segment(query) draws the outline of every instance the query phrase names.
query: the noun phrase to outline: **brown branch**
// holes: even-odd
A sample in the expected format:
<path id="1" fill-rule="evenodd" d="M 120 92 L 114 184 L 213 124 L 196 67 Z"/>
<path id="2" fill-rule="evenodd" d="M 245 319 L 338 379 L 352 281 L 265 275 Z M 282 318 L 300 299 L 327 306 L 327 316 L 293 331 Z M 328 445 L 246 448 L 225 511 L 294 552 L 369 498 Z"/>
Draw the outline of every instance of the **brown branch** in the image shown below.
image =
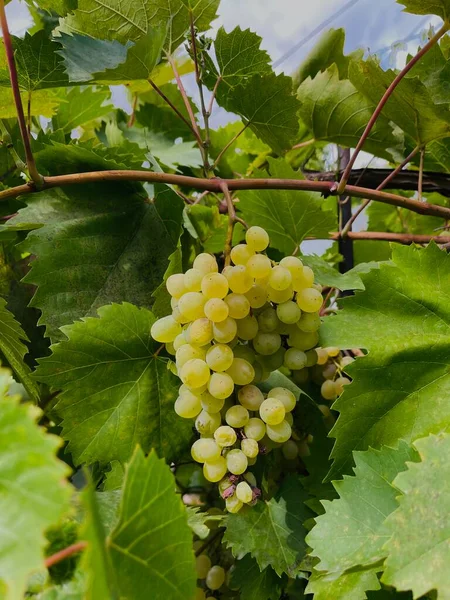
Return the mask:
<path id="1" fill-rule="evenodd" d="M 245 124 L 242 129 L 237 132 L 233 137 L 225 146 L 220 152 L 213 164 L 213 170 L 216 168 L 220 161 L 223 156 L 226 152 L 237 140 L 240 136 L 246 129 L 248 127 L 249 123 Z"/>
<path id="2" fill-rule="evenodd" d="M 132 106 L 132 110 L 131 114 L 127 123 L 127 127 L 130 128 L 134 125 L 136 116 L 136 112 L 138 104 L 138 101 L 139 97 L 137 93 L 135 93 Z"/>
<path id="3" fill-rule="evenodd" d="M 178 109 L 162 91 L 153 81 L 152 79 L 148 79 L 148 81 L 157 94 L 163 99 L 166 103 L 175 113 L 187 126 L 192 132 L 195 137 L 195 131 L 191 124 Z"/>
<path id="4" fill-rule="evenodd" d="M 3 36 L 4 45 L 15 106 L 20 130 L 25 152 L 27 167 L 29 175 L 35 185 L 40 185 L 42 180 L 41 176 L 38 172 L 32 152 L 31 148 L 29 135 L 27 129 L 19 87 L 17 71 L 15 63 L 13 46 L 8 26 L 5 10 L 5 5 L 4 0 L 0 0 L 0 24 Z"/>
<path id="5" fill-rule="evenodd" d="M 450 236 L 442 236 L 424 235 L 404 233 L 376 232 L 369 231 L 359 232 L 350 232 L 347 233 L 346 237 L 353 240 L 371 240 L 396 242 L 404 244 L 409 244 L 414 243 L 421 244 L 425 244 L 433 241 L 439 244 L 444 244 L 450 242 Z M 329 239 L 336 240 L 340 239 L 340 234 L 337 232 L 332 234 Z M 318 239 L 316 238 L 306 238 L 309 239 Z"/>
<path id="6" fill-rule="evenodd" d="M 313 138 L 308 140 L 297 144 L 292 147 L 291 150 L 300 149 L 304 147 L 306 147 L 315 143 L 316 140 Z"/>
<path id="7" fill-rule="evenodd" d="M 58 563 L 84 550 L 87 546 L 87 541 L 80 541 L 54 554 L 47 558 L 44 562 L 46 568 L 49 568 Z"/>
<path id="8" fill-rule="evenodd" d="M 46 189 L 68 185 L 84 184 L 97 182 L 118 181 L 138 181 L 155 182 L 186 187 L 199 190 L 219 193 L 222 192 L 221 182 L 225 182 L 230 191 L 243 190 L 278 190 L 298 190 L 316 192 L 326 196 L 337 195 L 337 185 L 331 182 L 290 179 L 268 178 L 248 178 L 236 179 L 200 178 L 189 176 L 140 170 L 106 170 L 45 177 L 40 189 Z M 445 219 L 450 219 L 450 208 L 443 206 L 426 203 L 394 194 L 348 185 L 345 192 L 350 196 L 360 198 L 367 198 L 387 204 L 404 208 L 420 214 L 439 217 Z M 19 196 L 40 191 L 32 184 L 26 184 L 0 191 L 0 201 Z"/>
<path id="9" fill-rule="evenodd" d="M 388 176 L 380 183 L 376 189 L 380 191 L 387 186 L 389 182 L 393 180 L 398 173 L 408 164 L 421 148 L 418 145 Z M 370 199 L 366 199 L 355 212 L 349 220 L 346 225 L 341 232 L 344 237 L 350 230 L 354 222 L 357 218 L 365 209 L 369 205 L 372 200 Z"/>
<path id="10" fill-rule="evenodd" d="M 449 29 L 449 24 L 445 21 L 443 25 L 439 30 L 428 42 L 407 64 L 397 75 L 391 83 L 381 98 L 366 127 L 353 153 L 349 163 L 345 169 L 338 186 L 339 193 L 342 194 L 348 181 L 349 175 L 362 148 L 385 105 L 393 93 L 395 89 L 401 81 L 414 66 L 438 41 Z"/>
<path id="11" fill-rule="evenodd" d="M 208 111 L 208 116 L 211 116 L 214 103 L 219 85 L 222 80 L 222 78 L 220 75 L 217 79 L 213 89 L 208 108 L 207 113 Z"/>

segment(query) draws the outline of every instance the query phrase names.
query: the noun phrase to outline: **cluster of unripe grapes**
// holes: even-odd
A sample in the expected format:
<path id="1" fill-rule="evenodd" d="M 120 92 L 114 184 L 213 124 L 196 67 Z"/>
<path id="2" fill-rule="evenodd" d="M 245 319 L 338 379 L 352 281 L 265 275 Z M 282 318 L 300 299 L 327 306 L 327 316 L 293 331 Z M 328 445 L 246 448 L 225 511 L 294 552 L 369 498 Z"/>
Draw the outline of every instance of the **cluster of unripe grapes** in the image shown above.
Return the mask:
<path id="1" fill-rule="evenodd" d="M 210 558 L 206 552 L 203 552 L 196 557 L 196 565 L 197 577 L 205 587 L 197 587 L 195 600 L 205 600 L 206 595 L 205 589 L 213 592 L 219 590 L 226 582 L 228 573 L 221 565 L 213 565 Z M 202 545 L 202 542 L 194 542 L 194 551 L 197 545 Z"/>
<path id="2" fill-rule="evenodd" d="M 288 443 L 292 434 L 292 411 L 296 404 L 296 396 L 286 388 L 276 387 L 264 395 L 256 384 L 267 379 L 271 372 L 282 367 L 295 373 L 303 370 L 309 365 L 312 349 L 318 344 L 319 312 L 323 301 L 320 286 L 315 284 L 313 271 L 294 256 L 285 257 L 276 265 L 262 252 L 269 246 L 269 235 L 261 227 L 250 227 L 246 233 L 246 242 L 232 248 L 230 256 L 233 266 L 226 266 L 220 274 L 215 256 L 203 253 L 196 257 L 191 270 L 168 277 L 166 285 L 171 297 L 172 314 L 156 321 L 151 329 L 152 338 L 166 345 L 167 352 L 175 356 L 175 370 L 182 382 L 174 409 L 181 418 L 195 419 L 195 428 L 200 436 L 192 446 L 192 458 L 203 465 L 203 474 L 208 481 L 217 482 L 229 512 L 237 512 L 246 504 L 253 504 L 260 494 L 253 476 L 247 469 L 268 446 Z"/>

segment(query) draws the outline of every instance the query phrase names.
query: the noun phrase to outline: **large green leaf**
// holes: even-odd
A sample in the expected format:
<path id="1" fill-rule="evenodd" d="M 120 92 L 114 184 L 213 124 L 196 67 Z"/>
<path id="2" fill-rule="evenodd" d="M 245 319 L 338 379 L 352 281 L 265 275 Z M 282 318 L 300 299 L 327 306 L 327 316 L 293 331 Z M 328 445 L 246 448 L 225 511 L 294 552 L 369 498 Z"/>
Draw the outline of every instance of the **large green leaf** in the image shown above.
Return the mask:
<path id="1" fill-rule="evenodd" d="M 77 464 L 98 462 L 105 464 L 113 460 L 128 461 L 137 443 L 146 451 L 154 448 L 169 461 L 179 456 L 190 440 L 192 432 L 190 422 L 179 418 L 173 409 L 178 387 L 177 378 L 167 369 L 167 360 L 154 355 L 159 345 L 150 338 L 150 328 L 155 319 L 150 311 L 125 303 L 105 306 L 99 309 L 99 318 L 88 318 L 62 329 L 69 339 L 52 346 L 53 354 L 39 361 L 36 377 L 56 390 L 62 390 L 55 408 L 56 414 L 63 419 L 62 436 L 69 441 L 69 450 Z"/>
<path id="2" fill-rule="evenodd" d="M 397 0 L 397 2 L 405 7 L 405 11 L 413 14 L 424 15 L 434 14 L 439 16 L 444 20 L 450 18 L 450 4 L 449 0 Z"/>
<path id="3" fill-rule="evenodd" d="M 440 44 L 436 42 L 414 66 L 412 70 L 405 77 L 419 77 L 422 82 L 427 88 L 433 99 L 436 103 L 448 103 L 448 83 L 450 72 L 450 62 L 445 56 Z"/>
<path id="4" fill-rule="evenodd" d="M 304 504 L 307 495 L 295 476 L 285 478 L 276 495 L 268 501 L 260 500 L 255 506 L 242 509 L 238 514 L 230 515 L 226 522 L 226 529 L 223 540 L 232 551 L 235 556 L 240 557 L 250 553 L 257 562 L 261 571 L 270 565 L 280 577 L 283 573 L 294 574 L 306 553 L 305 535 L 306 531 L 302 523 L 313 515 Z"/>
<path id="5" fill-rule="evenodd" d="M 27 207 L 19 211 L 18 216 L 8 222 L 8 226 L 18 229 L 36 229 L 29 234 L 22 247 L 37 256 L 25 281 L 39 286 L 31 303 L 42 311 L 41 323 L 45 324 L 52 341 L 63 338 L 58 328 L 80 317 L 95 314 L 96 308 L 110 302 L 128 301 L 141 306 L 151 306 L 151 294 L 161 282 L 168 263 L 169 256 L 177 247 L 181 225 L 183 201 L 168 187 L 155 186 L 155 199 L 149 203 L 142 186 L 128 182 L 103 183 L 97 183 L 43 191 L 27 197 Z M 38 165 L 42 172 L 49 171 L 53 174 L 119 168 L 118 164 L 103 158 L 93 151 L 77 146 L 65 146 L 56 144 L 37 154 Z"/>
<path id="6" fill-rule="evenodd" d="M 296 247 L 309 235 L 328 237 L 329 232 L 336 229 L 336 217 L 334 211 L 324 209 L 324 202 L 317 193 L 286 190 L 253 190 L 240 192 L 238 206 L 243 219 L 250 225 L 258 225 L 264 227 L 269 234 L 272 246 L 285 254 L 291 254 Z M 281 177 L 299 179 L 303 177 L 281 159 L 276 160 L 269 157 L 268 162 L 271 177 Z M 254 176 L 267 177 L 267 172 L 257 172 Z"/>
<path id="7" fill-rule="evenodd" d="M 226 89 L 218 95 L 217 100 L 225 109 L 241 116 L 243 120 L 263 142 L 267 144 L 276 152 L 280 154 L 291 148 L 296 141 L 299 129 L 297 113 L 299 106 L 299 102 L 292 92 L 292 79 L 282 74 L 277 76 L 273 73 L 254 75 L 235 87 Z"/>
<path id="8" fill-rule="evenodd" d="M 360 571 L 345 573 L 337 577 L 333 574 L 322 574 L 314 572 L 309 580 L 308 585 L 305 591 L 310 594 L 313 594 L 314 600 L 364 600 L 368 597 L 365 592 L 372 590 L 380 590 L 380 585 L 376 574 L 377 568 Z"/>
<path id="9" fill-rule="evenodd" d="M 69 133 L 77 127 L 106 114 L 113 108 L 113 105 L 107 103 L 111 95 L 109 89 L 94 89 L 91 87 L 74 87 L 68 91 L 65 100 L 60 106 L 53 120 L 55 129 L 62 129 L 65 133 Z"/>
<path id="10" fill-rule="evenodd" d="M 450 583 L 450 573 L 446 566 L 450 559 L 450 524 L 448 515 L 450 503 L 450 434 L 442 434 L 418 440 L 414 444 L 420 454 L 421 462 L 416 464 L 409 464 L 409 469 L 396 477 L 394 484 L 403 492 L 399 508 L 387 518 L 386 527 L 392 534 L 392 538 L 385 546 L 388 556 L 382 581 L 387 584 L 394 586 L 400 591 L 411 590 L 415 599 L 432 590 L 436 590 L 438 597 L 444 599 L 449 597 Z"/>
<path id="11" fill-rule="evenodd" d="M 39 388 L 30 376 L 30 370 L 28 366 L 24 361 L 24 357 L 28 352 L 28 348 L 22 341 L 29 341 L 27 336 L 20 325 L 16 320 L 13 315 L 6 307 L 6 301 L 0 297 L 0 353 L 4 356 L 14 372 L 17 379 L 23 384 L 31 398 L 37 403 L 39 400 Z"/>
<path id="12" fill-rule="evenodd" d="M 401 128 L 418 144 L 424 145 L 434 140 L 450 135 L 450 112 L 447 104 L 435 104 L 427 87 L 417 77 L 403 78 L 390 97 L 383 109 L 383 115 Z M 366 60 L 351 60 L 349 68 L 349 78 L 358 91 L 372 103 L 376 105 L 397 74 L 393 70 L 383 71 L 373 57 Z"/>
<path id="13" fill-rule="evenodd" d="M 231 584 L 233 589 L 239 589 L 241 600 L 279 600 L 283 581 L 270 566 L 261 571 L 257 562 L 247 554 L 243 559 L 236 561 L 231 577 Z"/>
<path id="14" fill-rule="evenodd" d="M 352 478 L 345 476 L 343 480 L 332 482 L 340 498 L 330 502 L 326 500 L 322 502 L 326 513 L 316 518 L 316 524 L 308 535 L 306 541 L 312 549 L 312 554 L 321 560 L 315 566 L 315 570 L 341 574 L 345 571 L 358 566 L 369 566 L 384 558 L 387 554 L 383 548 L 384 543 L 389 540 L 390 533 L 385 524 L 385 518 L 399 506 L 396 497 L 399 491 L 392 483 L 397 474 L 406 469 L 406 461 L 418 460 L 417 453 L 403 441 L 397 449 L 385 447 L 380 451 L 371 449 L 367 451 L 353 453 L 356 465 Z"/>
<path id="15" fill-rule="evenodd" d="M 303 81 L 309 77 L 313 78 L 320 72 L 324 71 L 334 63 L 337 65 L 340 79 L 345 79 L 347 75 L 349 58 L 344 56 L 345 30 L 341 28 L 337 29 L 330 28 L 324 32 L 308 55 L 303 61 L 293 76 L 294 87 L 297 88 Z"/>
<path id="16" fill-rule="evenodd" d="M 49 118 L 53 116 L 62 99 L 61 90 L 51 89 L 41 89 L 33 91 L 21 91 L 22 106 L 28 106 L 29 101 L 30 110 L 29 112 L 31 116 L 43 116 Z M 17 114 L 13 97 L 12 89 L 7 87 L 0 87 L 0 118 L 17 118 Z"/>
<path id="17" fill-rule="evenodd" d="M 164 598 L 168 600 L 184 600 L 194 595 L 196 579 L 192 546 L 192 534 L 187 522 L 186 511 L 179 496 L 175 494 L 175 482 L 168 466 L 153 451 L 146 459 L 141 449 L 137 448 L 127 469 L 119 520 L 108 540 L 108 550 L 118 584 L 119 595 L 123 598 Z"/>
<path id="18" fill-rule="evenodd" d="M 22 600 L 29 574 L 44 567 L 44 548 L 47 542 L 44 533 L 49 526 L 55 523 L 69 507 L 70 489 L 64 479 L 68 474 L 68 467 L 56 459 L 55 454 L 61 442 L 57 437 L 48 435 L 36 425 L 35 420 L 41 413 L 28 404 L 21 404 L 20 397 L 7 395 L 9 378 L 9 372 L 3 368 L 0 375 L 0 526 L 2 533 L 0 540 L 0 595 L 5 600 Z"/>
<path id="19" fill-rule="evenodd" d="M 336 143 L 348 147 L 356 146 L 374 110 L 374 104 L 355 88 L 352 82 L 347 79 L 340 79 L 337 65 L 333 65 L 325 71 L 317 74 L 314 79 L 308 78 L 298 88 L 297 94 L 301 103 L 299 113 L 305 124 L 311 131 L 316 140 Z M 382 115 L 377 120 L 365 143 L 364 148 L 369 152 L 381 157 L 392 159 L 393 153 L 392 149 L 399 146 L 399 141 L 395 136 L 391 125 L 386 117 Z"/>
<path id="20" fill-rule="evenodd" d="M 313 269 L 315 277 L 315 281 L 323 286 L 332 287 L 342 291 L 349 290 L 358 290 L 365 289 L 357 270 L 352 269 L 347 272 L 342 274 L 334 267 L 320 257 L 313 255 L 305 255 L 301 257 L 303 263 Z M 379 264 L 374 262 L 369 266 L 372 268 L 377 268 Z"/>
<path id="21" fill-rule="evenodd" d="M 450 256 L 431 243 L 427 248 L 393 246 L 392 262 L 361 276 L 366 290 L 342 301 L 342 309 L 338 315 L 326 319 L 321 328 L 321 343 L 325 346 L 337 345 L 342 348 L 365 348 L 369 350 L 368 356 L 357 360 L 347 369 L 353 380 L 333 406 L 341 413 L 331 433 L 336 440 L 332 455 L 334 460 L 333 474 L 350 470 L 353 450 L 386 445 L 396 445 L 399 439 L 412 441 L 426 434 L 450 429 L 450 408 L 448 397 L 450 391 L 449 360 L 450 338 L 450 305 L 448 301 L 448 287 L 450 279 Z"/>

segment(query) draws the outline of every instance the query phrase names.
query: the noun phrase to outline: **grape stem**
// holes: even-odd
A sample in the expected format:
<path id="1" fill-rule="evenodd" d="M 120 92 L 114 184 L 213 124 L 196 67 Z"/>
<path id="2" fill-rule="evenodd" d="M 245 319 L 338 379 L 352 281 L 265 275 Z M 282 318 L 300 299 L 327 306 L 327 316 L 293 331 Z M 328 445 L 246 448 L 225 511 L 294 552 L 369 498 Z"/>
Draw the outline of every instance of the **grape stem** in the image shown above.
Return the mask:
<path id="1" fill-rule="evenodd" d="M 49 568 L 58 563 L 84 550 L 87 546 L 87 541 L 80 541 L 54 554 L 47 558 L 44 562 L 46 568 Z"/>
<path id="2" fill-rule="evenodd" d="M 237 221 L 235 207 L 227 184 L 224 180 L 220 180 L 220 188 L 223 193 L 227 205 L 228 219 L 228 225 L 225 244 L 224 251 L 225 266 L 229 266 L 231 262 L 231 255 L 232 243 L 234 227 Z"/>
<path id="3" fill-rule="evenodd" d="M 197 557 L 204 552 L 204 550 L 214 542 L 218 537 L 224 533 L 224 528 L 218 528 L 198 549 L 195 553 L 196 558 Z"/>

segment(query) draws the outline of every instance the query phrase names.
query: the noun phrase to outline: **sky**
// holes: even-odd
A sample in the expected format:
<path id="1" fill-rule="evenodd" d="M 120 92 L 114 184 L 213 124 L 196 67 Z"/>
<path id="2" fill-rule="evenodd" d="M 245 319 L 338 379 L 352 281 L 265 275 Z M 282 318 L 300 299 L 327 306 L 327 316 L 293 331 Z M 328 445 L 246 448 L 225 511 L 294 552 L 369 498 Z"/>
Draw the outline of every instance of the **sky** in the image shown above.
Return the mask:
<path id="1" fill-rule="evenodd" d="M 361 48 L 371 53 L 379 53 L 384 68 L 404 64 L 406 52 L 414 52 L 422 40 L 421 35 L 431 25 L 435 26 L 440 22 L 437 18 L 411 15 L 403 12 L 403 7 L 394 0 L 309 0 L 222 0 L 219 11 L 219 17 L 213 24 L 214 31 L 223 25 L 228 32 L 238 25 L 243 29 L 250 28 L 263 38 L 262 44 L 276 64 L 288 52 L 334 14 L 340 12 L 327 27 L 343 27 L 346 31 L 346 53 Z M 31 21 L 25 1 L 14 0 L 5 7 L 11 32 L 22 37 Z M 276 71 L 290 74 L 295 70 L 321 36 L 318 34 L 278 65 Z M 129 104 L 122 90 L 117 88 L 112 94 L 116 104 L 129 110 Z M 328 243 L 306 243 L 304 250 L 311 252 L 323 252 Z M 224 124 L 224 111 L 216 110 L 212 120 L 213 127 Z M 366 166 L 371 157 L 362 152 L 356 166 Z M 196 93 L 195 83 L 188 78 L 186 85 L 191 96 Z M 364 217 L 355 223 L 354 229 L 358 230 L 365 227 Z M 350 8 L 343 10 L 350 3 Z"/>

